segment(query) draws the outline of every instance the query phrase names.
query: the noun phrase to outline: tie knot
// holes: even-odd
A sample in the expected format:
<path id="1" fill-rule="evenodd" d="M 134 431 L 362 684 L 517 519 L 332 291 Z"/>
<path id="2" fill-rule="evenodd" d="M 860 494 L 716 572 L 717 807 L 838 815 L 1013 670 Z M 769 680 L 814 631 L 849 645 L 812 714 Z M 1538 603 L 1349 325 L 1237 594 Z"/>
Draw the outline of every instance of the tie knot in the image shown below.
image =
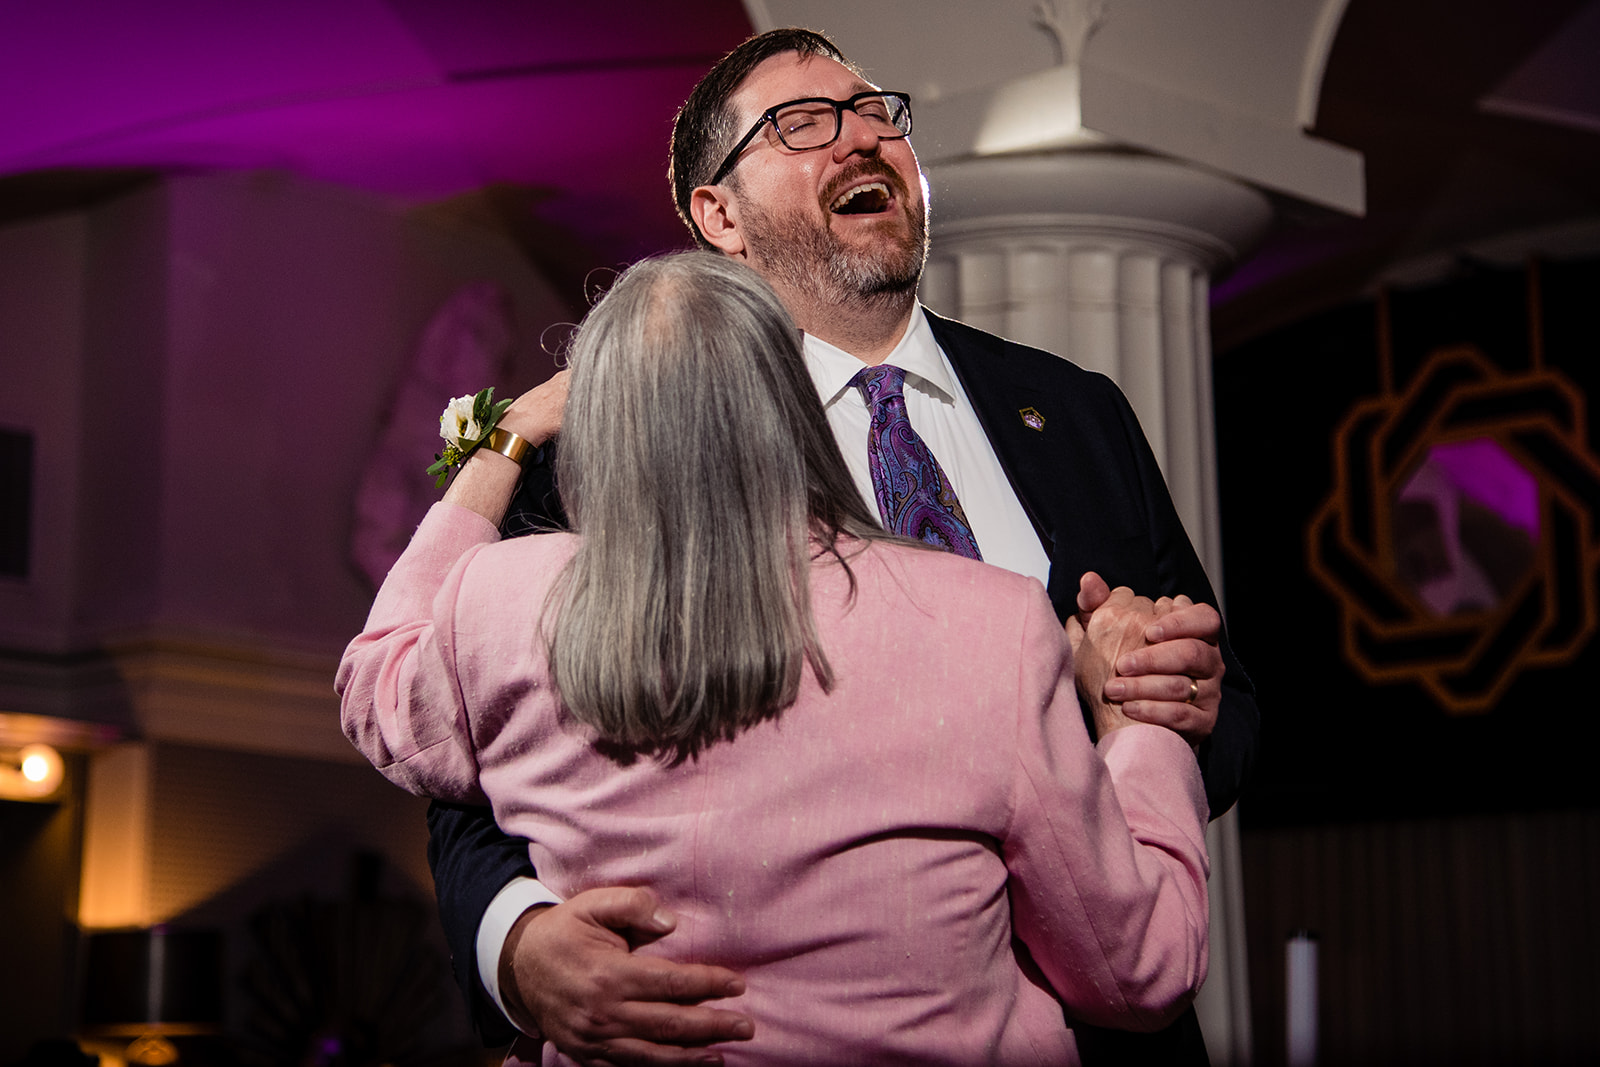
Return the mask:
<path id="1" fill-rule="evenodd" d="M 869 406 L 875 406 L 882 401 L 903 396 L 904 379 L 906 372 L 901 368 L 887 364 L 863 367 L 851 380 L 850 384 L 858 389 Z"/>

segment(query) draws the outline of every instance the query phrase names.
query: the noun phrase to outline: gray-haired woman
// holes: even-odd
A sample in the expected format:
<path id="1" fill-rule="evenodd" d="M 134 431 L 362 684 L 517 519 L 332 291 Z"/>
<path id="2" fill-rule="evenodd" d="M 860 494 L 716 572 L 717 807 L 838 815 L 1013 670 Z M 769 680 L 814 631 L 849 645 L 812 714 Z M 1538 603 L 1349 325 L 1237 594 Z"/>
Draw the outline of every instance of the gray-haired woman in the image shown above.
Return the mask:
<path id="1" fill-rule="evenodd" d="M 391 780 L 421 794 L 490 804 L 506 831 L 527 838 L 539 877 L 563 897 L 597 886 L 648 885 L 677 916 L 674 932 L 637 951 L 733 969 L 746 989 L 727 1004 L 755 1020 L 752 1041 L 719 1050 L 746 1062 L 1076 1063 L 1068 1015 L 1101 1025 L 1151 1029 L 1171 1019 L 1196 992 L 1206 970 L 1205 797 L 1194 757 L 1177 733 L 1099 712 L 1100 744 L 1090 743 L 1075 697 L 1067 641 L 1038 581 L 891 538 L 877 527 L 846 471 L 806 371 L 796 332 L 771 291 L 752 271 L 718 256 L 694 253 L 643 262 L 624 275 L 584 322 L 573 346 L 557 476 L 574 531 L 499 542 L 495 529 L 518 473 L 501 455 L 472 458 L 380 590 L 367 629 L 347 650 L 339 677 L 346 734 Z M 511 408 L 505 426 L 538 442 L 554 424 L 556 386 Z"/>

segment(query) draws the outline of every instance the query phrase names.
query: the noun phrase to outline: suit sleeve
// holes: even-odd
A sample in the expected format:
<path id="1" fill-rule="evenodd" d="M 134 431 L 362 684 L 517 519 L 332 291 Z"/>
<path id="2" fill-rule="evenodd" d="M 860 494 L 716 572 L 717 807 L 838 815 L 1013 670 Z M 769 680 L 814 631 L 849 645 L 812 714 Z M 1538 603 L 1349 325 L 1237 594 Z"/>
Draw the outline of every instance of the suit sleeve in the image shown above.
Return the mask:
<path id="1" fill-rule="evenodd" d="M 429 833 L 428 856 L 454 975 L 465 996 L 468 1008 L 484 1044 L 492 1048 L 508 1044 L 518 1035 L 484 989 L 477 967 L 476 942 L 482 918 L 496 894 L 512 879 L 536 877 L 528 855 L 528 841 L 504 834 L 487 807 L 434 801 L 427 814 Z"/>
<path id="2" fill-rule="evenodd" d="M 476 945 L 480 925 L 489 906 L 501 889 L 515 879 L 537 877 L 528 857 L 528 841 L 504 834 L 486 806 L 434 802 L 428 810 L 428 854 L 440 916 L 451 955 L 452 968 L 484 1045 L 493 1047 L 507 1044 L 517 1035 L 484 989 L 478 972 Z M 525 465 L 526 471 L 500 528 L 503 538 L 567 528 L 567 522 L 555 484 L 553 466 L 555 443 L 550 441 Z"/>
<path id="3" fill-rule="evenodd" d="M 1111 380 L 1044 351 L 1013 343 L 929 313 L 935 335 L 966 389 L 990 441 L 1052 556 L 1048 592 L 1062 620 L 1075 611 L 1080 575 L 1097 570 L 1112 586 L 1126 585 L 1151 598 L 1181 594 L 1217 606 L 1218 600 L 1179 518 L 1159 466 L 1128 400 Z M 1224 627 L 1220 642 L 1225 669 L 1218 724 L 1199 754 L 1211 814 L 1218 817 L 1236 802 L 1254 760 L 1260 726 L 1253 686 L 1235 655 Z M 1017 411 L 1030 405 L 1047 416 L 1042 430 L 1016 419 Z"/>
<path id="4" fill-rule="evenodd" d="M 1151 1031 L 1168 1025 L 1186 1009 L 1205 977 L 1208 958 L 1206 808 L 1200 774 L 1186 742 L 1166 728 L 1140 724 L 1123 727 L 1092 747 L 1079 710 L 1066 642 L 1043 597 L 1030 611 L 1019 682 L 1011 824 L 1003 842 L 1016 933 L 1075 1020 L 1128 1030 Z"/>
<path id="5" fill-rule="evenodd" d="M 554 461 L 557 443 L 553 440 L 541 447 L 524 465 L 524 474 L 501 525 L 501 536 L 508 538 L 543 532 L 567 529 L 568 525 L 563 506 L 555 484 Z"/>
<path id="6" fill-rule="evenodd" d="M 1134 586 L 1136 592 L 1154 597 L 1186 594 L 1196 601 L 1221 606 L 1184 528 L 1156 460 L 1131 407 L 1121 391 L 1112 384 L 1109 390 L 1133 459 L 1146 512 L 1150 552 L 1155 564 L 1154 592 Z M 1201 745 L 1198 755 L 1212 817 L 1223 815 L 1236 802 L 1254 762 L 1259 739 L 1260 717 L 1253 684 L 1234 652 L 1224 623 L 1218 640 L 1225 667 L 1219 715 L 1213 734 Z"/>

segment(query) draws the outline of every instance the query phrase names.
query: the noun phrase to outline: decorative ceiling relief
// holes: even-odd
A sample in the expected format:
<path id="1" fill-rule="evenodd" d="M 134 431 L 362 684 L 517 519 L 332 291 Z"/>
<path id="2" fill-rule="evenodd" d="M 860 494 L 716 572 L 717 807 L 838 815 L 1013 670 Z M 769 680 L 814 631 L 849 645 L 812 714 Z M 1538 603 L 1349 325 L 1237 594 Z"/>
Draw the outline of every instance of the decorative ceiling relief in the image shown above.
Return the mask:
<path id="1" fill-rule="evenodd" d="M 1040 0 L 1035 6 L 1033 24 L 1045 30 L 1055 41 L 1057 53 L 1057 65 L 1075 67 L 1080 66 L 1085 47 L 1089 39 L 1105 20 L 1109 9 L 1109 0 Z"/>

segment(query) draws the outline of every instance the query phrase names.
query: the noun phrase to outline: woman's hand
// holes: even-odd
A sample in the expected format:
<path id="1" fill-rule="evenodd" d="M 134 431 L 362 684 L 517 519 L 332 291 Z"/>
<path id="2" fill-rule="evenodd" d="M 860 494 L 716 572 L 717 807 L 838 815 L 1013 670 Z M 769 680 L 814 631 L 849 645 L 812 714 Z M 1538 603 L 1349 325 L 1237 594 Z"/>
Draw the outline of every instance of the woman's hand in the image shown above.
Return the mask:
<path id="1" fill-rule="evenodd" d="M 496 527 L 500 525 L 521 477 L 521 466 L 500 453 L 481 447 L 474 451 L 453 478 L 443 499 L 478 513 Z M 569 371 L 562 370 L 545 382 L 518 397 L 503 415 L 498 426 L 528 440 L 530 446 L 541 446 L 559 433 L 568 387 Z"/>
<path id="2" fill-rule="evenodd" d="M 529 441 L 531 446 L 541 446 L 559 433 L 568 392 L 570 371 L 561 370 L 546 381 L 518 397 L 502 416 L 499 425 Z"/>
<path id="3" fill-rule="evenodd" d="M 1067 619 L 1066 630 L 1073 653 L 1073 669 L 1080 698 L 1088 704 L 1098 737 L 1136 721 L 1125 715 L 1121 704 L 1108 701 L 1105 691 L 1109 682 L 1117 676 L 1117 662 L 1127 654 L 1144 646 L 1146 629 L 1157 617 L 1155 605 L 1149 598 L 1136 595 L 1125 585 L 1110 591 L 1096 573 L 1090 572 L 1082 577 L 1078 601 L 1079 613 Z"/>

